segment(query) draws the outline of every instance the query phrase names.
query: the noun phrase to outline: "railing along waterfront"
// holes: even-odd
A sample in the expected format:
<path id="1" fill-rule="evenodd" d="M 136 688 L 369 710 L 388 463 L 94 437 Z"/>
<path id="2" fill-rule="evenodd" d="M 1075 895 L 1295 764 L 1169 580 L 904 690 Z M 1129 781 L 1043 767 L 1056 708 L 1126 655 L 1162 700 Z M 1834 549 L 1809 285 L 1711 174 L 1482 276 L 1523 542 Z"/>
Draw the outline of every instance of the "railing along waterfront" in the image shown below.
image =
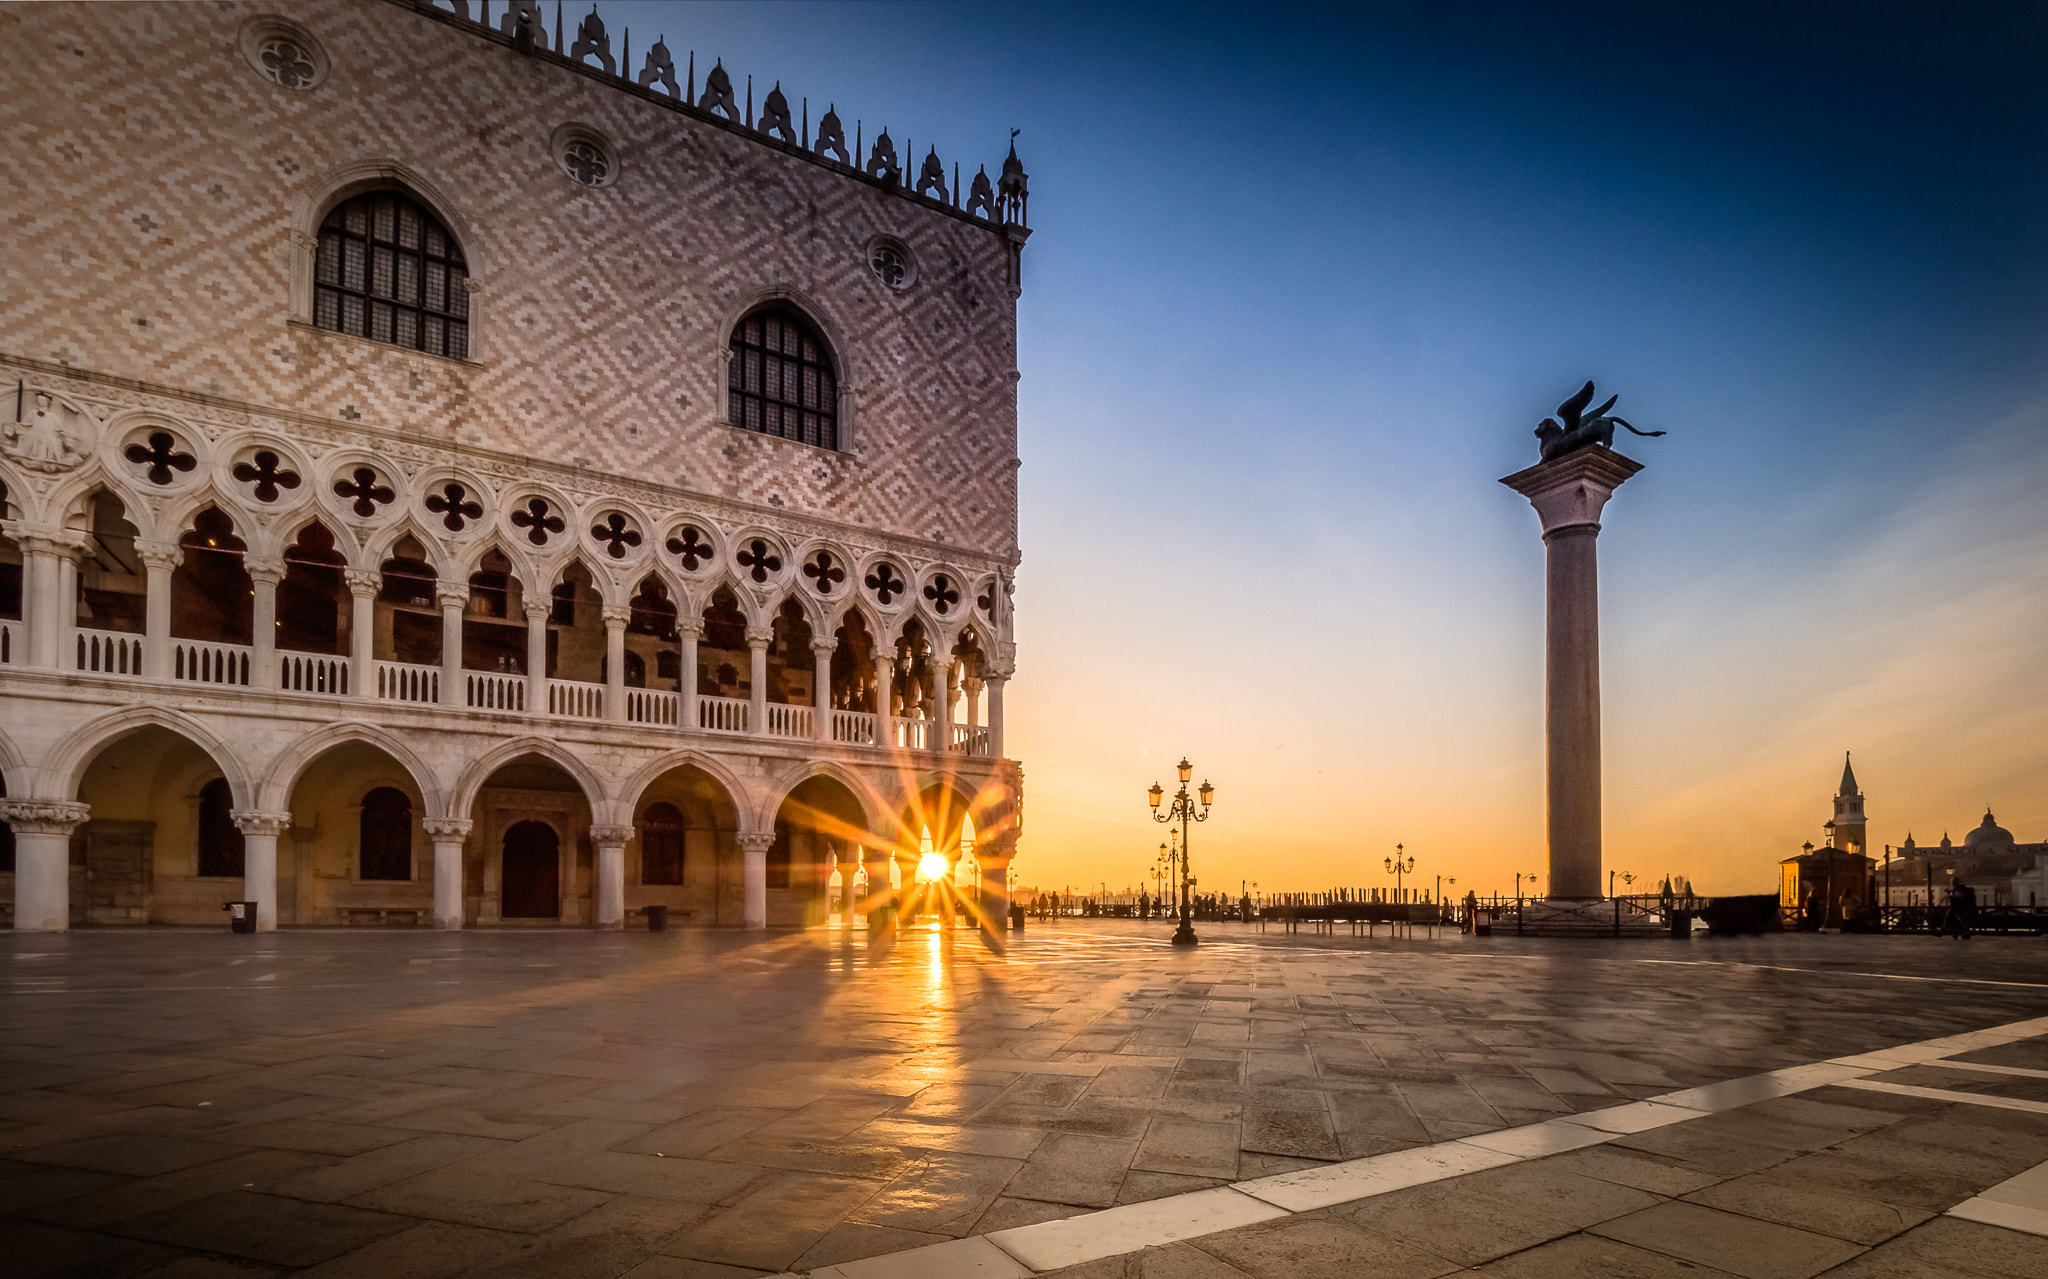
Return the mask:
<path id="1" fill-rule="evenodd" d="M 720 732 L 743 733 L 748 731 L 750 703 L 743 699 L 739 699 L 700 695 L 698 699 L 698 728 Z"/>
<path id="2" fill-rule="evenodd" d="M 279 688 L 284 691 L 337 695 L 346 695 L 349 690 L 349 663 L 347 658 L 328 655 L 286 651 L 279 653 Z"/>
<path id="3" fill-rule="evenodd" d="M 143 674 L 144 637 L 140 634 L 82 629 L 75 631 L 75 670 L 110 674 L 139 676 Z"/>
<path id="4" fill-rule="evenodd" d="M 600 719 L 604 717 L 605 685 L 580 681 L 552 679 L 548 681 L 549 713 L 560 716 L 587 719 Z"/>
<path id="5" fill-rule="evenodd" d="M 430 704 L 439 702 L 441 667 L 381 660 L 374 663 L 376 674 L 376 692 L 378 699 L 411 703 Z"/>

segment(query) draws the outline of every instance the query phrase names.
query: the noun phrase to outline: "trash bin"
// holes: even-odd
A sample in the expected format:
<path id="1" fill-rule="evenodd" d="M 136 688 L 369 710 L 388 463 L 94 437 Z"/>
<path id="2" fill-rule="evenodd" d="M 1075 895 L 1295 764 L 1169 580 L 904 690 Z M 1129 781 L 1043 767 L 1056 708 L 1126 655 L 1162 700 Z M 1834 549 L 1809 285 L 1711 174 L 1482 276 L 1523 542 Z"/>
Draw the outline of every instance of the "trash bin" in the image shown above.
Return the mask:
<path id="1" fill-rule="evenodd" d="M 1675 909 L 1668 912 L 1669 934 L 1673 939 L 1689 939 L 1692 929 L 1693 912 Z"/>
<path id="2" fill-rule="evenodd" d="M 1480 910 L 1473 913 L 1472 931 L 1475 936 L 1490 936 L 1492 929 L 1492 919 L 1490 911 Z"/>
<path id="3" fill-rule="evenodd" d="M 646 918 L 647 930 L 651 933 L 662 932 L 666 930 L 667 925 L 668 909 L 667 905 L 648 905 L 643 909 Z"/>
<path id="4" fill-rule="evenodd" d="M 232 901 L 223 903 L 223 909 L 229 912 L 231 917 L 231 932 L 236 933 L 254 933 L 256 929 L 257 902 L 252 901 Z"/>
<path id="5" fill-rule="evenodd" d="M 1018 905 L 1012 905 L 1009 912 L 1010 920 L 1010 931 L 1021 932 L 1025 930 L 1025 922 L 1026 912 L 1025 907 Z"/>

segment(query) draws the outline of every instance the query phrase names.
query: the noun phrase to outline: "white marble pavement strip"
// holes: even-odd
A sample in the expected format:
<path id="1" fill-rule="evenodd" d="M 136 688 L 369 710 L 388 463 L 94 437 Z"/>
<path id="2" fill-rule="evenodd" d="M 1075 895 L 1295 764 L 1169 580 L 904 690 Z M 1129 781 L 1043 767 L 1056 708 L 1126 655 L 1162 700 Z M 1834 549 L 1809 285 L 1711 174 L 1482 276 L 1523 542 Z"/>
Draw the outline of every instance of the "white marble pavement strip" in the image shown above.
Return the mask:
<path id="1" fill-rule="evenodd" d="M 1842 1086 L 1962 1104 L 1969 1104 L 2044 1114 L 2048 1114 L 2048 1103 L 2018 1098 L 1899 1084 L 1867 1079 L 1844 1080 Z"/>
<path id="2" fill-rule="evenodd" d="M 2048 1016 L 1843 1058 L 1776 1070 L 1529 1125 L 1164 1198 L 817 1269 L 810 1279 L 932 1279 L 954 1275 L 1014 1279 L 1267 1220 L 1537 1158 L 1835 1083 L 1956 1101 L 2048 1112 L 2048 1104 L 1871 1082 L 1870 1075 L 2048 1034 Z M 2048 1223 L 2048 1206 L 1991 1197 L 1988 1190 L 1975 1211 L 2005 1215 L 2037 1213 Z M 2027 1182 L 2019 1194 L 2033 1194 L 2034 1183 Z"/>
<path id="3" fill-rule="evenodd" d="M 1952 1207 L 1947 1214 L 2041 1236 L 2048 1236 L 2048 1163 L 2043 1163 Z"/>

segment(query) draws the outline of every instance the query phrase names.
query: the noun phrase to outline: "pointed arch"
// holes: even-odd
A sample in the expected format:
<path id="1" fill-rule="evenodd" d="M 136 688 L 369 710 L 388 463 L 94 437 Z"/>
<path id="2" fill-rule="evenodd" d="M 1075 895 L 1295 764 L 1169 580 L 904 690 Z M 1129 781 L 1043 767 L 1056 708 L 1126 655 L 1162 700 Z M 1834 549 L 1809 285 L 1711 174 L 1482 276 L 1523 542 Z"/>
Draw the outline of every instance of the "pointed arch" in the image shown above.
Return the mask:
<path id="1" fill-rule="evenodd" d="M 484 784 L 497 769 L 523 756 L 535 755 L 558 767 L 578 784 L 593 814 L 607 811 L 610 801 L 601 779 L 587 763 L 552 739 L 535 736 L 527 736 L 503 741 L 469 764 L 449 790 L 447 813 L 465 816 L 474 805 Z"/>
<path id="2" fill-rule="evenodd" d="M 616 821 L 630 823 L 649 787 L 665 773 L 686 766 L 697 769 L 719 783 L 726 791 L 737 813 L 741 834 L 772 830 L 773 812 L 771 807 L 766 825 L 757 821 L 759 805 L 752 800 L 753 792 L 729 766 L 713 756 L 695 749 L 684 749 L 662 755 L 643 765 L 620 784 L 615 805 Z"/>
<path id="3" fill-rule="evenodd" d="M 298 739 L 276 757 L 265 772 L 259 793 L 262 800 L 257 806 L 269 811 L 283 811 L 305 770 L 334 747 L 350 743 L 363 743 L 387 754 L 407 771 L 425 802 L 425 817 L 464 815 L 458 810 L 446 809 L 442 803 L 443 790 L 431 766 L 404 739 L 383 726 L 364 720 L 347 720 L 330 723 Z"/>
<path id="4" fill-rule="evenodd" d="M 885 838 L 886 816 L 893 806 L 864 777 L 834 760 L 821 759 L 808 761 L 776 779 L 758 807 L 756 814 L 757 829 L 770 830 L 781 807 L 798 788 L 813 778 L 824 777 L 843 785 L 860 806 L 867 830 L 878 838 Z"/>
<path id="5" fill-rule="evenodd" d="M 250 774 L 235 751 L 224 741 L 192 716 L 171 708 L 152 705 L 136 705 L 109 712 L 78 727 L 51 752 L 42 770 L 45 793 L 64 799 L 75 798 L 88 764 L 106 747 L 127 736 L 151 727 L 162 728 L 186 739 L 209 756 L 227 780 L 237 807 L 254 807 Z"/>
<path id="6" fill-rule="evenodd" d="M 75 511 L 87 511 L 94 492 L 103 488 L 119 499 L 141 538 L 166 537 L 160 531 L 162 524 L 160 516 L 127 477 L 96 461 L 70 476 L 44 496 L 31 515 L 27 500 L 33 498 L 33 491 L 9 478 L 7 484 L 11 500 L 23 506 L 23 521 L 65 525 Z M 176 536 L 174 529 L 165 540 Z"/>

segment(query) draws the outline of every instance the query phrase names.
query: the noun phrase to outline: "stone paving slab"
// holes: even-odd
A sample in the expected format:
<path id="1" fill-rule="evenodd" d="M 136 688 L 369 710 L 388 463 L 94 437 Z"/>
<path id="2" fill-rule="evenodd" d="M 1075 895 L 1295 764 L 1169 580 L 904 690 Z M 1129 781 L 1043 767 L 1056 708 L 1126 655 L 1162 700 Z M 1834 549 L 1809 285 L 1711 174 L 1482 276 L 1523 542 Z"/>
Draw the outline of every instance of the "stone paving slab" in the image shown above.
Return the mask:
<path id="1" fill-rule="evenodd" d="M 1862 1266 L 1939 1226 L 1917 1249 L 2004 1228 L 1947 1214 L 2048 1156 L 2048 1115 L 1954 1101 L 1956 1094 L 2038 1106 L 2044 1045 L 1969 1039 L 1971 1032 L 2048 1012 L 2048 984 L 2024 980 L 2041 953 L 2032 938 L 1946 949 L 1933 939 L 1806 937 L 1672 941 L 1300 938 L 1220 924 L 1193 955 L 1169 949 L 1162 930 L 1103 920 L 1035 928 L 995 954 L 967 934 L 909 931 L 878 946 L 845 934 L 293 932 L 254 936 L 153 930 L 0 938 L 0 1246 L 34 1273 L 181 1273 L 731 1275 L 875 1266 L 952 1241 L 986 1262 L 989 1237 L 1090 1213 L 1179 1212 L 1175 1202 L 1356 1159 L 1469 1141 L 1518 1165 L 1465 1176 L 1454 1211 L 1524 1244 L 1492 1258 L 1448 1242 L 1388 1207 L 1335 1202 L 1254 1226 L 1241 1244 L 1170 1243 L 1183 1269 L 1155 1269 L 1161 1248 L 1083 1263 L 1089 1274 L 1316 1274 L 1319 1255 L 1366 1257 L 1351 1273 L 1441 1273 L 1603 1259 L 1619 1273 L 1708 1265 L 1644 1245 L 1723 1217 L 1818 1237 Z M 1773 1097 L 1812 1062 L 1877 1053 L 1870 1077 L 1938 1096 L 1823 1086 Z M 2006 1068 L 1972 1073 L 1899 1048 L 1940 1038 L 1945 1059 Z M 1519 1189 L 1509 1174 L 1541 1168 L 1544 1180 Z"/>

